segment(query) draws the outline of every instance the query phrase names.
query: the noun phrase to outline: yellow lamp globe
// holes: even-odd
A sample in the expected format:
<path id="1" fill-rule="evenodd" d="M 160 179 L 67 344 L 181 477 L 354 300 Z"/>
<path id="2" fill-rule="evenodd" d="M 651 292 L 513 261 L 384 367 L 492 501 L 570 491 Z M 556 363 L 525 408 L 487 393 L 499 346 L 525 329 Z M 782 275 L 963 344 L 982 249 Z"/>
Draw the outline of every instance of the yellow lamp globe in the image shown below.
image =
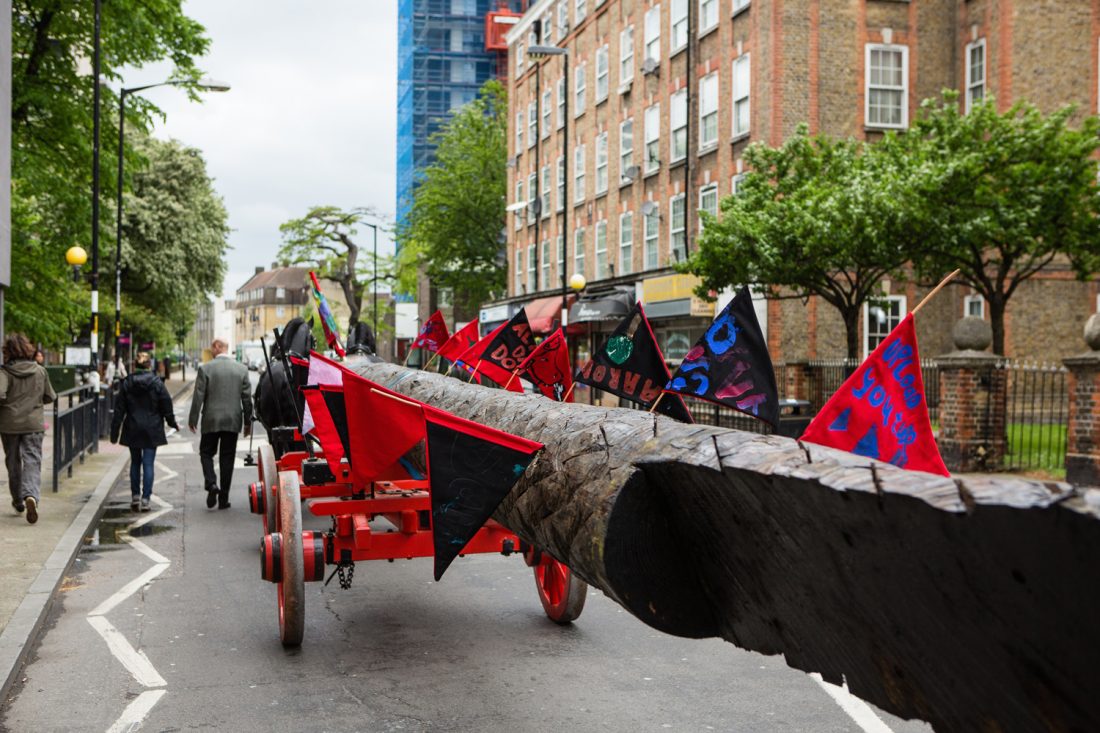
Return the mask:
<path id="1" fill-rule="evenodd" d="M 583 274 L 576 273 L 571 276 L 569 283 L 571 288 L 578 291 L 583 290 L 586 286 L 586 280 Z"/>
<path id="2" fill-rule="evenodd" d="M 68 249 L 65 254 L 65 258 L 67 263 L 72 266 L 77 267 L 84 265 L 87 261 L 87 253 L 81 246 L 73 246 Z"/>

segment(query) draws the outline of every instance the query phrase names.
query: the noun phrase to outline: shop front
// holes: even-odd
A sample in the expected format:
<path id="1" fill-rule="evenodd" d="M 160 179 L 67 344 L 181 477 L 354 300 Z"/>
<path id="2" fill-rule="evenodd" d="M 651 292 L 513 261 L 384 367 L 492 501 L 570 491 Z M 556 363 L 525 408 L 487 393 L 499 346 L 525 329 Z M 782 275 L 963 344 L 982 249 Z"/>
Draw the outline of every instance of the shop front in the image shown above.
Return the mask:
<path id="1" fill-rule="evenodd" d="M 571 362 L 576 367 L 586 363 L 596 349 L 600 347 L 614 329 L 627 315 L 637 300 L 637 289 L 632 285 L 585 290 L 569 309 L 568 333 L 571 350 Z M 576 401 L 607 406 L 619 406 L 618 398 L 578 383 L 573 397 Z"/>
<path id="2" fill-rule="evenodd" d="M 479 309 L 479 336 L 483 337 L 497 327 L 511 319 L 523 306 L 519 303 L 504 303 L 485 307 Z"/>
<path id="3" fill-rule="evenodd" d="M 715 317 L 715 303 L 707 301 L 694 294 L 694 289 L 701 283 L 698 277 L 682 274 L 674 274 L 645 279 L 641 282 L 642 302 L 659 346 L 670 369 L 674 370 L 694 344 L 700 339 Z"/>

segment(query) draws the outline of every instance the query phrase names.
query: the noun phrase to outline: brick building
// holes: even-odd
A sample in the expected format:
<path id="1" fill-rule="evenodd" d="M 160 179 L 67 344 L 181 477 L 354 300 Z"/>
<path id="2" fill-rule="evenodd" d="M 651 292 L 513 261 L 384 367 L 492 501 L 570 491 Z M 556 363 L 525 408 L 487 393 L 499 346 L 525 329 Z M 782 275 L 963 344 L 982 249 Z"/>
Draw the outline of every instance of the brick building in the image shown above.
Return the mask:
<path id="1" fill-rule="evenodd" d="M 579 272 L 589 281 L 583 298 L 570 311 L 570 324 L 585 322 L 589 346 L 598 342 L 625 302 L 643 300 L 667 358 L 676 362 L 710 322 L 715 308 L 690 297 L 691 278 L 674 275 L 669 266 L 694 248 L 700 224 L 697 210 L 717 211 L 719 199 L 736 192 L 746 145 L 759 141 L 778 146 L 805 121 L 811 131 L 870 140 L 890 129 L 905 129 L 922 101 L 949 87 L 960 89 L 965 103 L 993 93 L 1002 109 L 1024 98 L 1048 112 L 1073 102 L 1081 115 L 1097 111 L 1100 0 L 546 0 L 535 1 L 508 36 L 510 75 L 508 268 L 509 297 L 482 309 L 483 322 L 503 321 L 522 306 L 557 317 L 566 279 Z M 1021 287 L 1011 300 L 1006 321 L 1008 355 L 1054 359 L 1075 350 L 1084 321 L 1097 307 L 1097 282 L 1076 283 L 1068 271 L 1055 266 Z M 775 361 L 844 356 L 843 324 L 833 308 L 812 299 L 762 301 L 758 306 Z M 924 310 L 918 326 L 925 356 L 951 351 L 950 326 L 962 314 L 989 316 L 980 297 L 952 287 Z M 870 350 L 925 293 L 915 285 L 884 283 L 889 301 L 865 311 L 862 341 Z"/>

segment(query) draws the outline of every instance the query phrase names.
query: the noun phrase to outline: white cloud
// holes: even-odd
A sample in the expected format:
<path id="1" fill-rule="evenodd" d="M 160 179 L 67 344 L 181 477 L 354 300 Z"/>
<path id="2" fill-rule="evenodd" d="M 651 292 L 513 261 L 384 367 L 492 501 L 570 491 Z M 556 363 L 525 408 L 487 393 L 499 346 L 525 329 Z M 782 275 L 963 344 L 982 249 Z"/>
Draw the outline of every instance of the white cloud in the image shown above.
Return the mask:
<path id="1" fill-rule="evenodd" d="M 392 219 L 395 203 L 396 92 L 397 23 L 395 2 L 333 0 L 320 4 L 275 0 L 186 0 L 184 11 L 205 26 L 212 41 L 210 53 L 199 64 L 212 78 L 229 83 L 233 88 L 225 94 L 207 93 L 203 104 L 190 103 L 180 90 L 160 89 L 145 92 L 168 116 L 154 131 L 158 137 L 175 139 L 202 150 L 217 189 L 225 201 L 233 228 L 224 293 L 230 297 L 258 265 L 270 266 L 280 243 L 278 225 L 315 205 L 328 204 L 344 207 L 369 206 Z M 127 87 L 162 81 L 171 70 L 169 64 L 127 71 Z M 392 253 L 392 242 L 379 242 L 379 253 Z"/>

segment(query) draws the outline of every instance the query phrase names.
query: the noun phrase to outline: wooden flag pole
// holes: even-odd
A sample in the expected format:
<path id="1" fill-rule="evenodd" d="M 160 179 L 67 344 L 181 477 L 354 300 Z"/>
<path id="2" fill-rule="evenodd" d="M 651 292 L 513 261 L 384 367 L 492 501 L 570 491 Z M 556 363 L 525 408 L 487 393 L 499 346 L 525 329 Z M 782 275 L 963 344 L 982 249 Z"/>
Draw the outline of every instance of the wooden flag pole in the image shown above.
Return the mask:
<path id="1" fill-rule="evenodd" d="M 475 368 L 470 378 L 471 382 L 475 381 L 482 361 L 483 360 L 479 359 L 475 366 Z"/>
<path id="2" fill-rule="evenodd" d="M 400 403 L 419 408 L 422 406 L 421 403 L 399 397 L 395 395 L 372 388 L 369 390 L 374 394 L 381 396 Z"/>
<path id="3" fill-rule="evenodd" d="M 409 359 L 411 358 L 411 355 L 414 349 L 410 348 L 403 363 L 402 367 L 407 367 Z"/>
<path id="4" fill-rule="evenodd" d="M 426 362 L 422 368 L 422 370 L 427 371 L 432 362 L 436 360 L 439 355 L 436 351 L 431 357 L 428 362 Z"/>
<path id="5" fill-rule="evenodd" d="M 920 301 L 917 306 L 910 311 L 911 315 L 915 316 L 918 311 L 934 296 L 945 286 L 959 274 L 962 269 L 957 269 L 948 275 L 927 295 Z"/>
<path id="6" fill-rule="evenodd" d="M 571 383 L 569 388 L 563 397 L 561 402 L 567 402 L 574 389 L 576 385 L 575 381 Z"/>
<path id="7" fill-rule="evenodd" d="M 515 369 L 510 376 L 508 380 L 504 386 L 503 389 L 507 390 L 510 385 L 517 375 L 519 370 Z"/>
<path id="8" fill-rule="evenodd" d="M 649 410 L 650 413 L 652 413 L 656 410 L 664 396 L 665 392 L 663 390 Z"/>

